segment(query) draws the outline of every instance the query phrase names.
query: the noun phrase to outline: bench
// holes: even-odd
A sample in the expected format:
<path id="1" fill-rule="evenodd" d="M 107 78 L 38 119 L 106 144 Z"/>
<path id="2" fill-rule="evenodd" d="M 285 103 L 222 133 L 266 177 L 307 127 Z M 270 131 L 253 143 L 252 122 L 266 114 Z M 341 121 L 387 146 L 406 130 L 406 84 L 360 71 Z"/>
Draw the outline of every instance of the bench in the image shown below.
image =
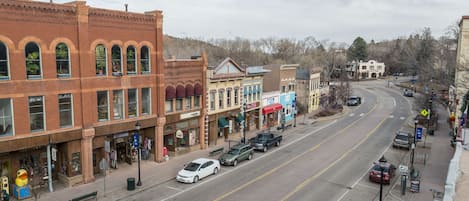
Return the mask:
<path id="1" fill-rule="evenodd" d="M 217 155 L 223 152 L 224 151 L 224 147 L 220 147 L 220 148 L 215 149 L 209 152 L 209 156 L 212 156 Z"/>
<path id="2" fill-rule="evenodd" d="M 96 191 L 83 195 L 82 196 L 71 199 L 70 201 L 85 201 L 90 200 L 94 199 L 92 200 L 97 200 L 97 191 Z"/>

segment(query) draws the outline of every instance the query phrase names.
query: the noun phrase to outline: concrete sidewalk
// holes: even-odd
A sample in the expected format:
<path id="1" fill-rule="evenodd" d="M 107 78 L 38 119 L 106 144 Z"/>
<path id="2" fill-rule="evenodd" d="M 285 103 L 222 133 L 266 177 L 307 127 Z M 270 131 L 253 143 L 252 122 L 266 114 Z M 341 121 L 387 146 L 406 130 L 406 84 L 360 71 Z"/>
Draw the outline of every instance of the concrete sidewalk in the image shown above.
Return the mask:
<path id="1" fill-rule="evenodd" d="M 447 111 L 441 104 L 435 105 L 439 115 L 438 124 L 438 130 L 436 130 L 433 136 L 428 135 L 426 139 L 425 148 L 424 145 L 423 140 L 418 143 L 415 155 L 414 165 L 420 172 L 420 191 L 417 193 L 413 193 L 409 191 L 410 184 L 408 180 L 407 184 L 407 188 L 405 195 L 401 195 L 400 175 L 397 175 L 397 180 L 391 191 L 387 195 L 385 201 L 425 201 L 434 200 L 434 192 L 444 192 L 444 187 L 450 161 L 454 153 L 454 148 L 451 147 L 450 142 L 451 136 L 447 135 L 450 130 L 447 120 L 448 116 Z M 410 150 L 406 158 L 408 163 L 410 156 Z"/>
<path id="2" fill-rule="evenodd" d="M 212 146 L 204 150 L 195 151 L 175 157 L 171 157 L 168 161 L 161 163 L 157 163 L 153 161 L 141 161 L 141 171 L 142 187 L 136 186 L 136 189 L 132 191 L 127 191 L 127 178 L 132 177 L 137 180 L 138 174 L 137 164 L 129 165 L 123 164 L 116 170 L 112 170 L 112 172 L 105 177 L 101 175 L 97 175 L 94 182 L 73 187 L 68 188 L 58 183 L 54 183 L 54 192 L 47 192 L 46 188 L 39 189 L 35 190 L 37 200 L 60 201 L 68 200 L 91 192 L 98 191 L 98 200 L 126 200 L 127 197 L 152 188 L 165 182 L 174 179 L 177 173 L 187 162 L 200 157 L 217 158 L 218 156 L 209 157 L 209 152 L 214 149 L 222 146 L 227 150 L 229 144 L 226 140 L 224 143 Z M 284 135 L 287 135 L 302 127 L 311 125 L 314 121 L 331 120 L 341 117 L 350 110 L 345 107 L 342 113 L 319 119 L 305 118 L 305 124 L 302 124 L 303 120 L 303 116 L 297 116 L 297 127 L 289 128 L 285 130 Z M 231 145 L 240 140 L 239 136 L 230 136 Z M 246 138 L 254 137 L 259 130 L 247 132 Z M 35 200 L 34 197 L 27 200 Z"/>

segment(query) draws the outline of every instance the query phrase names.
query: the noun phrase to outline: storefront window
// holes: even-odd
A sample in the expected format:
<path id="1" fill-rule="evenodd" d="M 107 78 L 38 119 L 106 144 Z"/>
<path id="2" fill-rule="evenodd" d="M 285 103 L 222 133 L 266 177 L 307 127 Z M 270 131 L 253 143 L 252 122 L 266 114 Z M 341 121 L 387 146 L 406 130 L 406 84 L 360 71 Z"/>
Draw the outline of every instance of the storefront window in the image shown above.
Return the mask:
<path id="1" fill-rule="evenodd" d="M 183 107 L 183 99 L 176 99 L 176 111 L 181 111 Z"/>
<path id="2" fill-rule="evenodd" d="M 134 117 L 138 116 L 137 111 L 138 106 L 137 95 L 137 89 L 129 89 L 128 92 L 128 109 L 129 117 Z"/>
<path id="3" fill-rule="evenodd" d="M 116 119 L 123 119 L 123 101 L 124 103 L 123 91 L 121 90 L 114 90 L 113 93 L 113 118 Z"/>
<path id="4" fill-rule="evenodd" d="M 151 92 L 150 88 L 142 88 L 142 114 L 144 115 L 151 114 Z"/>
<path id="5" fill-rule="evenodd" d="M 42 131 L 45 129 L 44 126 L 44 107 L 43 96 L 31 96 L 33 97 L 29 97 L 29 104 L 30 124 L 30 128 L 32 132 L 38 131 Z"/>
<path id="6" fill-rule="evenodd" d="M 224 91 L 221 91 L 220 89 L 219 94 L 219 100 L 218 98 L 219 102 L 219 108 L 222 109 L 224 108 L 224 103 L 223 105 L 224 99 Z"/>
<path id="7" fill-rule="evenodd" d="M 0 137 L 5 136 L 12 135 L 13 133 L 12 114 L 12 112 L 11 99 L 0 99 Z"/>
<path id="8" fill-rule="evenodd" d="M 77 153 L 72 153 L 71 166 L 71 176 L 75 176 L 81 174 L 81 157 L 79 152 Z"/>
<path id="9" fill-rule="evenodd" d="M 69 127 L 73 126 L 73 119 L 72 100 L 72 96 L 69 92 L 68 94 L 59 94 L 58 98 L 59 100 L 60 123 L 60 127 Z"/>
<path id="10" fill-rule="evenodd" d="M 168 112 L 173 112 L 173 99 L 169 99 L 171 100 L 166 100 L 165 103 L 165 111 Z"/>
<path id="11" fill-rule="evenodd" d="M 237 105 L 238 105 L 239 101 L 238 100 L 238 94 L 239 90 L 240 89 L 236 88 L 234 90 L 234 104 Z"/>
<path id="12" fill-rule="evenodd" d="M 186 97 L 185 100 L 185 108 L 186 110 L 190 110 L 192 106 L 192 97 Z"/>
<path id="13" fill-rule="evenodd" d="M 98 121 L 108 121 L 109 119 L 109 114 L 108 92 L 106 91 L 98 91 L 97 94 L 97 98 L 98 106 L 97 111 L 98 109 Z"/>
<path id="14" fill-rule="evenodd" d="M 194 96 L 194 108 L 199 108 L 200 106 L 200 96 Z"/>
<path id="15" fill-rule="evenodd" d="M 231 107 L 231 89 L 228 89 L 227 92 L 227 97 L 226 95 L 227 101 L 226 99 L 227 103 L 227 107 Z"/>
<path id="16" fill-rule="evenodd" d="M 211 92 L 210 95 L 210 108 L 211 110 L 215 110 L 215 96 L 216 92 Z"/>

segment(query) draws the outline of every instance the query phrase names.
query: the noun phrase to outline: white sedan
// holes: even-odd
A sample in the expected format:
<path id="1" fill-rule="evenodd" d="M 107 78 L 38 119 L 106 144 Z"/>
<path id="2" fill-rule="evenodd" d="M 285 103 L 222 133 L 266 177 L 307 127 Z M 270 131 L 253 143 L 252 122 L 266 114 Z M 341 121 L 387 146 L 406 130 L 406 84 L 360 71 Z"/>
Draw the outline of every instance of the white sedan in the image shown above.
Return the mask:
<path id="1" fill-rule="evenodd" d="M 184 169 L 180 170 L 177 175 L 176 179 L 181 182 L 188 183 L 195 183 L 199 181 L 201 179 L 208 176 L 213 174 L 217 174 L 220 169 L 220 164 L 218 160 L 209 159 L 205 158 L 200 158 L 193 161 L 186 165 L 185 165 Z"/>

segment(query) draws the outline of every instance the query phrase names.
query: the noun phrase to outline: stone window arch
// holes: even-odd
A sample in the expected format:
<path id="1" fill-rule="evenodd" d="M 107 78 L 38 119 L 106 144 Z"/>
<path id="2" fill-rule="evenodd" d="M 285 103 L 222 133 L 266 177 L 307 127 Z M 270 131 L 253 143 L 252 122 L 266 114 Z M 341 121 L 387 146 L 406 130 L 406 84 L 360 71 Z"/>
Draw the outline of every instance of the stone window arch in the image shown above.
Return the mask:
<path id="1" fill-rule="evenodd" d="M 55 49 L 56 65 L 57 77 L 61 78 L 66 77 L 70 77 L 71 73 L 70 64 L 70 54 L 68 46 L 64 43 L 63 42 L 58 44 L 57 45 Z"/>
<path id="2" fill-rule="evenodd" d="M 96 71 L 96 75 L 107 75 L 107 58 L 106 47 L 102 44 L 98 44 L 95 49 L 95 55 Z"/>
<path id="3" fill-rule="evenodd" d="M 120 46 L 116 45 L 113 45 L 111 51 L 111 56 L 112 70 L 112 74 L 116 76 L 122 75 L 122 54 Z"/>
<path id="4" fill-rule="evenodd" d="M 34 42 L 30 42 L 26 44 L 25 49 L 25 59 L 27 78 L 30 79 L 41 79 L 42 77 L 41 53 L 39 46 Z"/>
<path id="5" fill-rule="evenodd" d="M 9 64 L 8 49 L 6 45 L 1 40 L 0 43 L 0 80 L 6 80 L 10 79 L 9 74 Z"/>
<path id="6" fill-rule="evenodd" d="M 150 54 L 150 49 L 146 46 L 142 46 L 141 49 L 140 54 L 141 72 L 142 74 L 146 74 L 150 73 Z"/>
<path id="7" fill-rule="evenodd" d="M 136 58 L 136 51 L 134 46 L 128 46 L 126 51 L 127 73 L 129 75 L 135 75 L 137 72 L 137 70 L 136 65 L 137 67 Z"/>

